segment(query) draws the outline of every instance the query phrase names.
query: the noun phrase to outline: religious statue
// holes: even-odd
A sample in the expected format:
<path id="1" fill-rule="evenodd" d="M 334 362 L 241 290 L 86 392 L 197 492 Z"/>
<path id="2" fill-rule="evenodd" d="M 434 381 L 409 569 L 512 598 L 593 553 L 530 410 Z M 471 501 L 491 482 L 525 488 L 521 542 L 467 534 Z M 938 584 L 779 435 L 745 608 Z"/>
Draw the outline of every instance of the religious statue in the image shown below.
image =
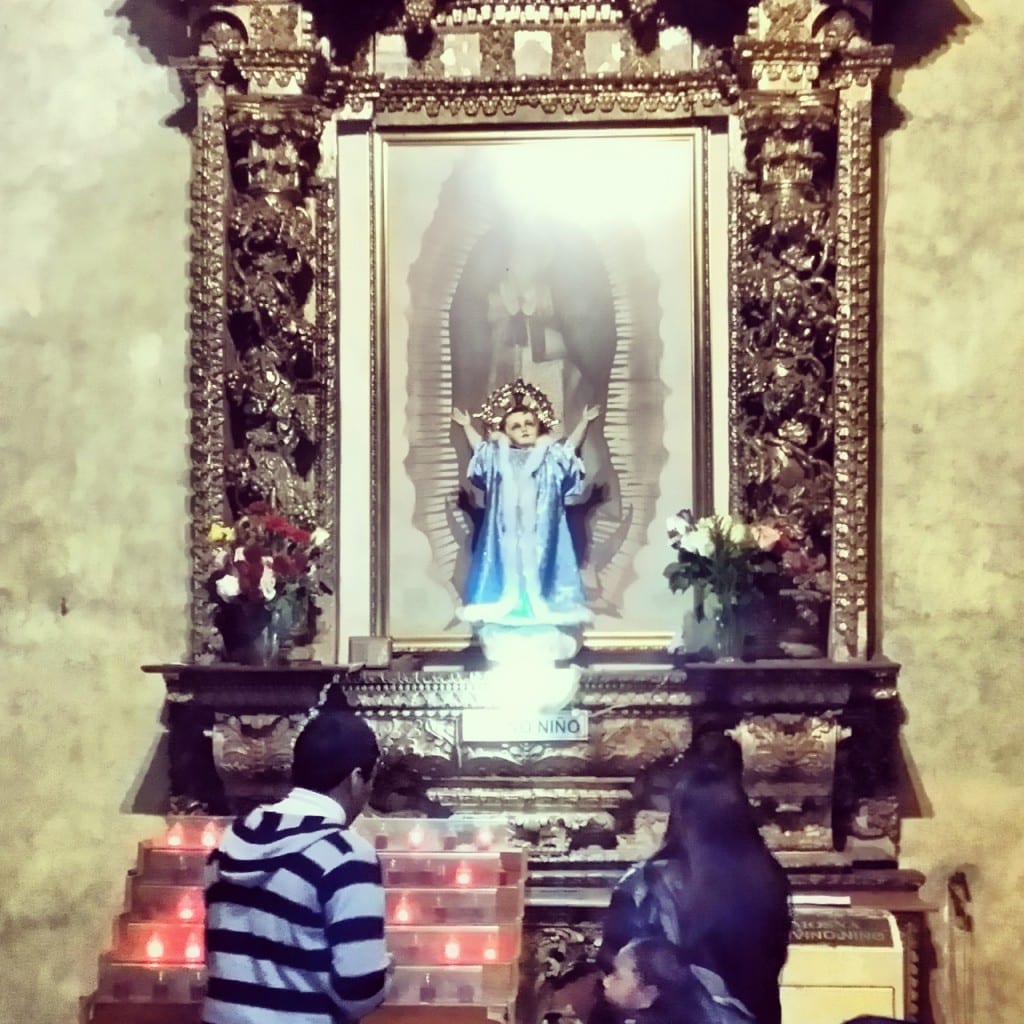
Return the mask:
<path id="1" fill-rule="evenodd" d="M 568 437 L 558 439 L 550 432 L 557 421 L 549 398 L 535 386 L 518 378 L 493 390 L 475 416 L 490 429 L 486 439 L 477 431 L 468 412 L 454 408 L 452 418 L 463 430 L 473 452 L 467 471 L 470 481 L 484 493 L 483 520 L 475 538 L 460 617 L 478 627 L 580 627 L 592 618 L 585 601 L 578 560 L 566 519 L 565 502 L 583 493 L 584 465 L 578 453 L 590 423 L 600 415 L 600 407 L 586 405 L 580 421 Z"/>

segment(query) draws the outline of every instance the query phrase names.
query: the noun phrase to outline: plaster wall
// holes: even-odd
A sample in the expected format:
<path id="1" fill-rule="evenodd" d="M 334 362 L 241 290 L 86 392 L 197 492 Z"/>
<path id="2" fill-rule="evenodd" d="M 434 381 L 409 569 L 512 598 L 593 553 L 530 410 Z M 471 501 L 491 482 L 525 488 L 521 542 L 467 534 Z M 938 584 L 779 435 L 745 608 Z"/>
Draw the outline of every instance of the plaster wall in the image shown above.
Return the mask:
<path id="1" fill-rule="evenodd" d="M 129 1 L 123 9 L 88 0 L 53 6 L 8 0 L 0 18 L 0 79 L 6 159 L 0 163 L 0 670 L 0 805 L 5 834 L 0 853 L 0 1021 L 16 1024 L 73 1024 L 80 996 L 91 991 L 137 841 L 157 832 L 164 760 L 158 747 L 162 685 L 137 671 L 143 662 L 179 658 L 185 651 L 187 467 L 186 304 L 188 143 L 163 122 L 182 105 L 176 77 L 134 38 L 124 13 L 157 17 L 158 5 Z M 1024 779 L 1018 744 L 1022 647 L 1021 443 L 1024 300 L 1020 279 L 1024 119 L 1012 89 L 1024 43 L 1024 13 L 1017 0 L 973 0 L 974 23 L 960 40 L 893 82 L 908 122 L 883 143 L 880 524 L 881 607 L 885 653 L 901 662 L 910 786 L 903 862 L 929 873 L 927 893 L 941 905 L 948 873 L 964 868 L 972 885 L 975 947 L 935 916 L 937 1017 L 945 1024 L 1018 1021 L 1024 1002 L 1018 931 L 1024 907 Z M 974 956 L 977 1014 L 959 1014 L 967 1001 L 947 943 L 952 936 L 958 960 Z"/>
<path id="2" fill-rule="evenodd" d="M 901 863 L 929 873 L 925 894 L 945 908 L 946 878 L 963 869 L 972 892 L 973 937 L 935 916 L 937 1018 L 950 1024 L 980 1021 L 1014 1024 L 1024 1015 L 1020 928 L 1024 917 L 1024 770 L 1021 753 L 1024 576 L 1024 447 L 1020 440 L 1024 362 L 1023 231 L 1024 115 L 1013 89 L 1024 44 L 1024 10 L 1016 0 L 971 0 L 958 6 L 975 19 L 954 44 L 894 80 L 892 92 L 908 119 L 882 146 L 881 470 L 879 492 L 882 633 L 885 653 L 903 665 L 899 684 L 908 716 L 903 737 L 920 816 L 905 821 Z M 974 1009 L 963 968 L 973 960 L 975 971 Z"/>
<path id="3" fill-rule="evenodd" d="M 98 953 L 106 947 L 138 840 L 156 834 L 160 819 L 132 809 L 159 806 L 162 683 L 139 672 L 141 662 L 182 658 L 185 649 L 187 412 L 185 391 L 188 141 L 162 122 L 181 106 L 176 76 L 139 45 L 113 7 L 99 0 L 52 4 L 6 0 L 0 15 L 0 119 L 4 156 L 0 164 L 0 816 L 0 1020 L 6 1024 L 73 1024 L 80 997 L 95 988 Z"/>

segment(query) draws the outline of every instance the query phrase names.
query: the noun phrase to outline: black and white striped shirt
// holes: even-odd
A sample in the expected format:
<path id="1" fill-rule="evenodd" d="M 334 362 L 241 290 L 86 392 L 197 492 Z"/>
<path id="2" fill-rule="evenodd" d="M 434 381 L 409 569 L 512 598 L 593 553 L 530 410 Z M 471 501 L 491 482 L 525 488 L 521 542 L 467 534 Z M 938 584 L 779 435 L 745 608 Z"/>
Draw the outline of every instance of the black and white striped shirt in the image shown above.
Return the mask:
<path id="1" fill-rule="evenodd" d="M 377 853 L 363 838 L 345 827 L 345 815 L 339 804 L 322 794 L 296 787 L 278 804 L 256 809 L 226 830 L 218 850 L 211 854 L 208 867 L 206 937 L 209 984 L 203 1012 L 204 1024 L 336 1024 L 356 1020 L 375 1008 L 384 998 L 388 960 L 384 939 L 384 897 Z"/>

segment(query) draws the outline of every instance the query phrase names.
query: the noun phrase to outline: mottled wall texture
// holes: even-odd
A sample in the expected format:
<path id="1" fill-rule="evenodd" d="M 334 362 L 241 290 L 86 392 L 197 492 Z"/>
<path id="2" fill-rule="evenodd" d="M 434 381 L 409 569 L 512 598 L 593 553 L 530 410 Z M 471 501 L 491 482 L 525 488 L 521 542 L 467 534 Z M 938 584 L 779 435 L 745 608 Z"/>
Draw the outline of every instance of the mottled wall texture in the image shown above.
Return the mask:
<path id="1" fill-rule="evenodd" d="M 1024 46 L 1024 6 L 1015 0 L 957 0 L 973 21 L 952 45 L 893 80 L 893 92 L 907 119 L 882 145 L 882 264 L 879 367 L 881 414 L 879 501 L 882 636 L 886 654 L 903 665 L 900 684 L 907 713 L 904 744 L 919 811 L 904 827 L 904 864 L 929 873 L 928 895 L 942 906 L 947 875 L 962 868 L 972 889 L 975 937 L 948 931 L 938 915 L 933 924 L 944 1021 L 957 1021 L 961 956 L 976 966 L 976 1012 L 959 1019 L 1014 1024 L 1024 1018 L 1024 968 L 1021 933 L 1024 922 L 1024 776 L 1021 723 L 1024 712 L 1024 447 L 1022 443 L 1024 352 L 1024 113 L 1014 87 Z"/>
<path id="2" fill-rule="evenodd" d="M 129 0 L 122 9 L 96 0 L 49 6 L 6 0 L 0 22 L 5 160 L 0 163 L 0 1020 L 12 1024 L 72 1024 L 93 982 L 138 840 L 157 832 L 164 760 L 158 747 L 162 686 L 140 663 L 181 658 L 185 650 L 187 399 L 186 397 L 187 138 L 167 124 L 183 101 L 174 75 L 159 59 L 173 42 L 161 43 L 157 0 Z M 1024 773 L 1020 749 L 1023 605 L 1024 119 L 1014 86 L 1024 50 L 1024 10 L 1017 0 L 956 0 L 973 21 L 955 42 L 894 79 L 893 92 L 907 119 L 882 143 L 879 524 L 881 624 L 885 653 L 903 664 L 909 811 L 903 860 L 930 876 L 926 892 L 941 908 L 949 873 L 963 869 L 971 887 L 976 930 L 970 941 L 935 917 L 937 1017 L 945 1024 L 1017 1022 L 1023 1005 Z M 974 959 L 977 1013 L 958 1014 L 965 1002 L 961 965 Z M 932 0 L 904 3 L 909 19 Z"/>
<path id="3" fill-rule="evenodd" d="M 98 953 L 106 947 L 138 840 L 156 833 L 160 819 L 134 809 L 159 806 L 159 750 L 162 682 L 138 671 L 144 661 L 181 659 L 185 650 L 187 465 L 186 312 L 188 140 L 163 122 L 182 106 L 177 77 L 137 41 L 113 4 L 97 0 L 55 4 L 5 0 L 0 16 L 0 116 L 3 158 L 0 162 L 0 825 L 0 1020 L 7 1024 L 73 1024 L 80 996 L 94 988 Z"/>

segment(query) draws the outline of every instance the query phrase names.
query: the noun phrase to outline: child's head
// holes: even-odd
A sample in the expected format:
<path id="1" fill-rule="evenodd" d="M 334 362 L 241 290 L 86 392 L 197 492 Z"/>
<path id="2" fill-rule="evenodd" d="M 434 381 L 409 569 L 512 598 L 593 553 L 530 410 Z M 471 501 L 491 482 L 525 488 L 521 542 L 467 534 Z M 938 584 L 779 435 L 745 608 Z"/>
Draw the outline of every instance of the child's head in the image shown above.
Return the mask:
<path id="1" fill-rule="evenodd" d="M 659 998 L 687 985 L 691 977 L 688 966 L 677 946 L 662 937 L 634 941 L 623 947 L 615 957 L 612 972 L 604 977 L 604 990 L 607 1001 L 621 1009 L 635 1011 L 650 1009 Z"/>
<path id="2" fill-rule="evenodd" d="M 548 428 L 544 425 L 534 411 L 521 406 L 517 406 L 504 416 L 501 425 L 501 430 L 515 447 L 524 448 L 535 445 L 540 435 L 548 432 Z"/>

